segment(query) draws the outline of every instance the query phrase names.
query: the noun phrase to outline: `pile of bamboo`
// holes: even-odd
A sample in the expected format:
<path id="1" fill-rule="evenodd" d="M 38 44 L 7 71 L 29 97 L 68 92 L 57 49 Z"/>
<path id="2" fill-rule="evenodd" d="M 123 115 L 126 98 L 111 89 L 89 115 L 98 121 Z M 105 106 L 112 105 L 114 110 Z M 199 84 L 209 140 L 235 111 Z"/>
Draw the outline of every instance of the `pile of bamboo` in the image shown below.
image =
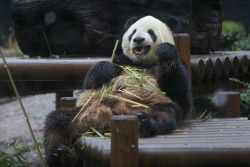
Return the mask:
<path id="1" fill-rule="evenodd" d="M 248 54 L 244 54 L 244 52 L 239 52 L 237 55 L 237 52 L 226 52 L 222 53 L 217 53 L 210 55 L 192 55 L 191 58 L 191 64 L 192 78 L 194 81 L 198 81 L 198 82 L 205 79 L 209 80 L 214 79 L 216 80 L 222 78 L 226 78 L 231 76 L 235 76 L 239 74 L 245 74 L 250 72 L 250 55 Z"/>

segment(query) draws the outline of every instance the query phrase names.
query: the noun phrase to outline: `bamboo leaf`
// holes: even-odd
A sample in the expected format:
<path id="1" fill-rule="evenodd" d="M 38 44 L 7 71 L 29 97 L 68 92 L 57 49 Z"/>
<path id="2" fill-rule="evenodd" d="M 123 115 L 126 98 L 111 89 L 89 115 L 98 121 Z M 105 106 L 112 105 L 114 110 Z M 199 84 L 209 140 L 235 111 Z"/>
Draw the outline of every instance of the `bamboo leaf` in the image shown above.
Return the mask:
<path id="1" fill-rule="evenodd" d="M 90 127 L 91 129 L 92 130 L 100 137 L 104 139 L 106 138 L 98 131 L 92 126 Z"/>

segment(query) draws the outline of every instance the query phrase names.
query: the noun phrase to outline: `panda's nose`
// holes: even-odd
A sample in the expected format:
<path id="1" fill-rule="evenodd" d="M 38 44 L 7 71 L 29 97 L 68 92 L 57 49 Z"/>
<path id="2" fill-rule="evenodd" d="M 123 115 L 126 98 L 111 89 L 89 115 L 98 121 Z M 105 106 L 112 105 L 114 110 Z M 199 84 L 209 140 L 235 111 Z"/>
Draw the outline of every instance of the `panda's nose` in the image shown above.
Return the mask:
<path id="1" fill-rule="evenodd" d="M 134 42 L 138 44 L 140 44 L 144 42 L 145 40 L 146 39 L 141 37 L 137 37 L 133 39 Z"/>

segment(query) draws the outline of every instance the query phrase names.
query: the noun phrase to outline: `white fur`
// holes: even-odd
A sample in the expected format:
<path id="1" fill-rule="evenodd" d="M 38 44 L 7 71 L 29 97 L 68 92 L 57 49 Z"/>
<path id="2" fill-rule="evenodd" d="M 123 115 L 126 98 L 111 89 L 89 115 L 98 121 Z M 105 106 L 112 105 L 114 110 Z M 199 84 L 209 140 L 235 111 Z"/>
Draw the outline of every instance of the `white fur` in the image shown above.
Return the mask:
<path id="1" fill-rule="evenodd" d="M 128 57 L 134 62 L 138 62 L 142 64 L 147 64 L 154 63 L 157 59 L 157 55 L 156 57 L 155 52 L 159 44 L 163 43 L 163 41 L 175 45 L 172 33 L 170 29 L 166 24 L 155 18 L 151 16 L 146 16 L 140 19 L 132 25 L 130 27 L 125 34 L 124 34 L 122 43 L 123 53 Z M 137 44 L 133 42 L 133 39 L 137 37 L 144 37 L 145 41 L 141 44 L 146 45 L 150 45 L 150 49 L 148 53 L 146 55 L 142 55 L 138 56 L 133 53 L 133 48 L 137 46 Z M 153 41 L 148 32 L 150 29 L 154 32 L 157 37 L 157 38 L 156 42 Z M 129 37 L 136 28 L 136 32 L 132 37 L 131 41 L 129 41 Z"/>

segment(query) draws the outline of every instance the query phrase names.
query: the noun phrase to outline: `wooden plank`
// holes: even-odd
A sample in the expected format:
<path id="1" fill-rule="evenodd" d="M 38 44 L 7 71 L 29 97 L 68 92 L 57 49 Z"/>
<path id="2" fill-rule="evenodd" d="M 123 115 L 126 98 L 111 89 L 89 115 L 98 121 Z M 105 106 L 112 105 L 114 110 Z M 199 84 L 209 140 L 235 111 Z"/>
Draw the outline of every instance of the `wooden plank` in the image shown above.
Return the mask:
<path id="1" fill-rule="evenodd" d="M 174 132 L 167 135 L 160 135 L 150 138 L 139 138 L 139 166 L 155 167 L 160 166 L 209 166 L 248 166 L 250 163 L 249 157 L 250 153 L 250 121 L 245 118 L 233 118 L 221 119 L 217 118 L 198 123 L 197 120 L 189 120 L 187 124 L 180 127 L 189 130 L 178 132 Z M 109 138 L 104 139 L 98 138 L 87 137 L 89 141 L 87 148 L 93 150 L 91 157 L 93 161 L 97 161 L 104 166 L 109 166 L 111 149 L 110 148 L 111 144 Z M 99 159 L 96 160 L 96 155 Z M 94 162 L 92 165 L 96 165 Z"/>
<path id="2" fill-rule="evenodd" d="M 162 152 L 161 152 L 157 150 L 153 150 L 150 152 L 147 150 L 140 152 L 140 166 L 155 167 L 160 166 L 166 166 L 193 167 L 200 167 L 200 166 L 204 167 L 209 166 L 207 167 L 214 166 L 238 166 L 245 167 L 249 166 L 249 155 L 250 151 L 248 150 L 240 150 L 233 152 L 231 150 L 205 149 L 195 149 L 191 150 L 187 149 L 177 149 L 173 149 L 162 150 Z"/>

